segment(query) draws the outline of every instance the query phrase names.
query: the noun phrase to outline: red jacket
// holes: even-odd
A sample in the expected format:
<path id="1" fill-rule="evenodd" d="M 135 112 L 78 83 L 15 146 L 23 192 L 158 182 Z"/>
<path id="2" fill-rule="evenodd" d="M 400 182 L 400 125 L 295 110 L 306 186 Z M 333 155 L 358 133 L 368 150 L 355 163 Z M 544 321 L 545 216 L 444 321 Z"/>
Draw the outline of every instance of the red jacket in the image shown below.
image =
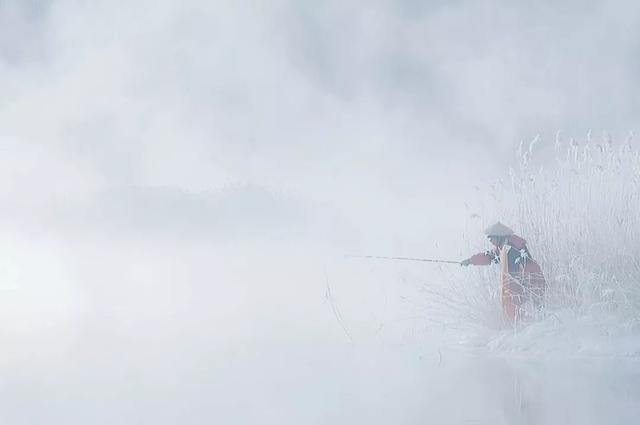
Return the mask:
<path id="1" fill-rule="evenodd" d="M 509 235 L 502 247 L 472 256 L 469 260 L 470 264 L 478 265 L 501 264 L 501 282 L 502 302 L 505 313 L 509 319 L 514 320 L 518 317 L 520 306 L 529 299 L 539 308 L 546 288 L 546 283 L 540 267 L 531 256 L 526 245 L 526 240 L 516 235 Z"/>

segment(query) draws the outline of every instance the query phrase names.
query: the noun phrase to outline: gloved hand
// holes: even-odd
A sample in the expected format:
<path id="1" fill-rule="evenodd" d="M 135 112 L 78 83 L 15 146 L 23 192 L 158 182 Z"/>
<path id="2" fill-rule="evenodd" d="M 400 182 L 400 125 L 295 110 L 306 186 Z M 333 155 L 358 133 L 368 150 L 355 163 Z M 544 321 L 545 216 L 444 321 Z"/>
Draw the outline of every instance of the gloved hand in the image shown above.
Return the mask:
<path id="1" fill-rule="evenodd" d="M 465 266 L 465 267 L 470 265 L 471 263 L 470 259 L 464 259 L 466 260 L 462 260 L 460 263 L 461 266 Z"/>

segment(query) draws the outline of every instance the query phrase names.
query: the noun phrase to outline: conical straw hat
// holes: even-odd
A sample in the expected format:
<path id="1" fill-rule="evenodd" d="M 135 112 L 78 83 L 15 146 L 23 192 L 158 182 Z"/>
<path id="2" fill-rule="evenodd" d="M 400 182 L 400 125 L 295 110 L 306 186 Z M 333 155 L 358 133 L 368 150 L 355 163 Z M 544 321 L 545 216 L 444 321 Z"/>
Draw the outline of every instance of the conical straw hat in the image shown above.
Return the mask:
<path id="1" fill-rule="evenodd" d="M 500 237 L 514 235 L 514 231 L 502 223 L 498 222 L 488 227 L 485 231 L 486 236 L 496 236 Z"/>

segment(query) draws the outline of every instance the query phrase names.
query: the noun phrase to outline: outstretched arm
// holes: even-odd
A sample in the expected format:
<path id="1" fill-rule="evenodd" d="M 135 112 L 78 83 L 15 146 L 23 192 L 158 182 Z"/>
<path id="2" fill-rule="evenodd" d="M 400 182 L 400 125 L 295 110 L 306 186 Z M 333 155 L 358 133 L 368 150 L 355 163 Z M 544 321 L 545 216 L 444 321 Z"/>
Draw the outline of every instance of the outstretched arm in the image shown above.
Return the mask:
<path id="1" fill-rule="evenodd" d="M 488 252 L 480 253 L 476 254 L 460 262 L 461 266 L 476 265 L 488 265 L 498 263 L 499 259 L 498 255 L 492 251 L 486 251 Z"/>

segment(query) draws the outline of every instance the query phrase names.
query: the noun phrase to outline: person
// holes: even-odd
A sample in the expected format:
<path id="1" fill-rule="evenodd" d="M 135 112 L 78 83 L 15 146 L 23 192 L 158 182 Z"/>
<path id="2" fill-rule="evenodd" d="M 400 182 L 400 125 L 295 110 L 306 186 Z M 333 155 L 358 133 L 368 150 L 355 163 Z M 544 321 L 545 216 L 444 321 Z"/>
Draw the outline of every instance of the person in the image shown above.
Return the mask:
<path id="1" fill-rule="evenodd" d="M 539 265 L 532 257 L 527 246 L 526 240 L 516 234 L 504 224 L 497 222 L 485 230 L 488 239 L 495 248 L 489 251 L 476 254 L 460 262 L 461 266 L 499 264 L 501 268 L 501 297 L 504 313 L 509 320 L 516 321 L 522 317 L 522 307 L 527 301 L 531 301 L 534 307 L 538 309 L 542 308 L 544 294 L 546 287 L 546 282 Z"/>

